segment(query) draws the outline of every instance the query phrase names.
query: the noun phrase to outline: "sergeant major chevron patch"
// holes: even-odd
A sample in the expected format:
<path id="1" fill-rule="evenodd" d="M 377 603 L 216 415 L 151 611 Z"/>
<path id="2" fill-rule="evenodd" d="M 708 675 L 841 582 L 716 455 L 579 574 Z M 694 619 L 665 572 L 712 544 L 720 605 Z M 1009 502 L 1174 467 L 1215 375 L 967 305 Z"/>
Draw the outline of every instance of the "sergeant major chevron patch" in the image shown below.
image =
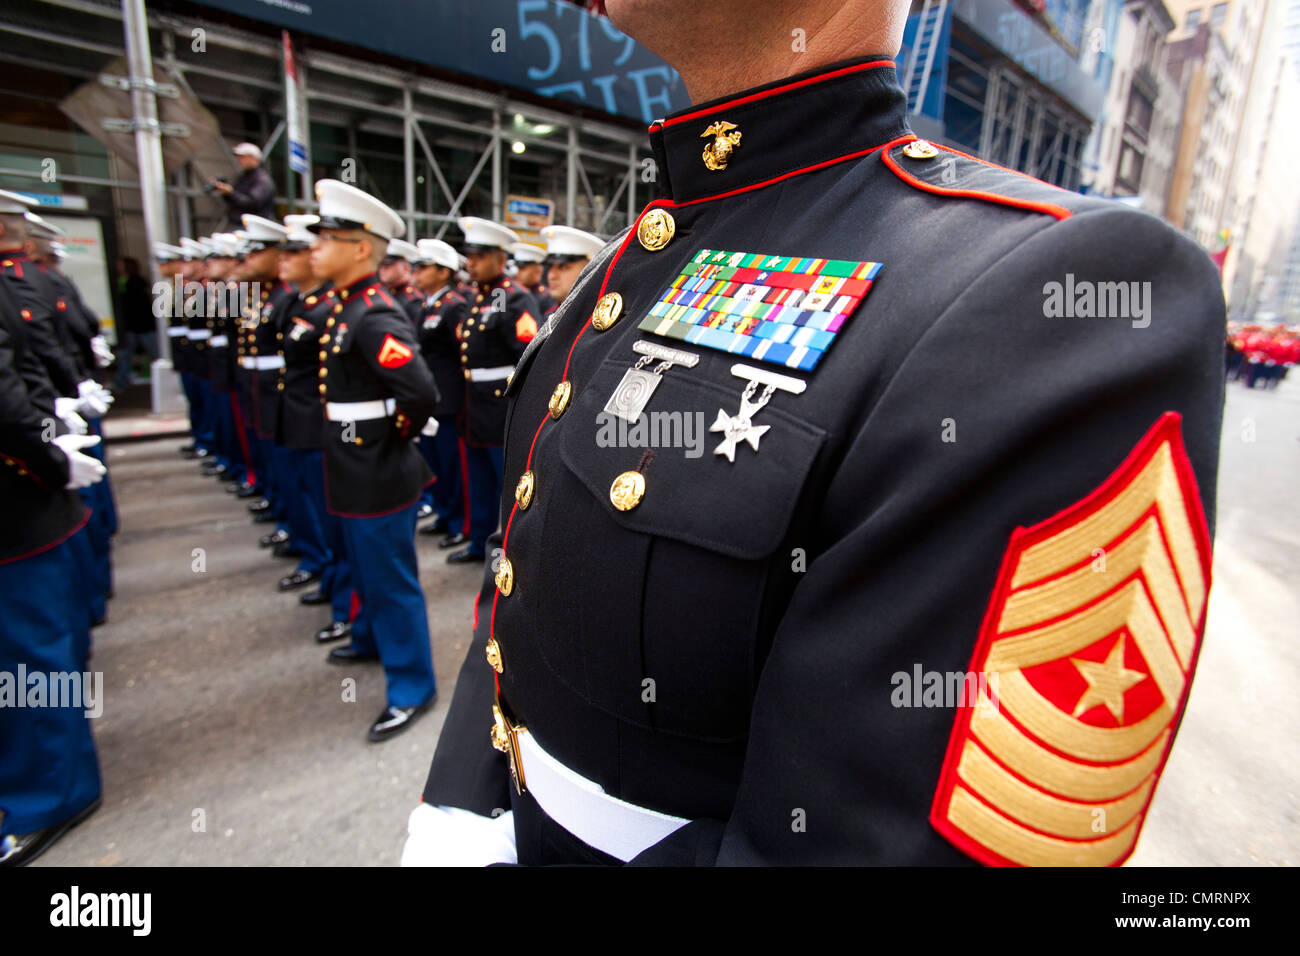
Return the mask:
<path id="1" fill-rule="evenodd" d="M 1057 865 L 1118 865 L 1132 853 L 1184 707 L 1199 648 L 1210 581 L 1210 542 L 1194 478 L 1181 441 L 1180 416 L 1168 412 L 1155 424 L 1116 473 L 1086 499 L 1038 526 L 1013 532 L 970 670 L 987 677 L 988 692 L 979 707 L 962 709 L 957 718 L 931 812 L 931 823 L 963 852 L 986 864 Z"/>

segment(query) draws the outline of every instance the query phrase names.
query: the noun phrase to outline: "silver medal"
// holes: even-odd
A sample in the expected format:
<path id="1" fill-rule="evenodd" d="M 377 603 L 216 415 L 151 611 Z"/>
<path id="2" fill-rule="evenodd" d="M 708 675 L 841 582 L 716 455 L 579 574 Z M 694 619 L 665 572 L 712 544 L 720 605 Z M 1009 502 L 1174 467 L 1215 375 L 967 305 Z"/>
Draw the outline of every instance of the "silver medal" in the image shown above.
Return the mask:
<path id="1" fill-rule="evenodd" d="M 634 366 L 626 372 L 604 407 L 604 411 L 632 423 L 639 419 L 658 386 L 665 371 L 674 365 L 692 368 L 700 361 L 697 354 L 641 340 L 634 343 L 633 349 L 642 356 Z M 653 370 L 647 371 L 646 367 L 656 358 L 661 360 Z"/>

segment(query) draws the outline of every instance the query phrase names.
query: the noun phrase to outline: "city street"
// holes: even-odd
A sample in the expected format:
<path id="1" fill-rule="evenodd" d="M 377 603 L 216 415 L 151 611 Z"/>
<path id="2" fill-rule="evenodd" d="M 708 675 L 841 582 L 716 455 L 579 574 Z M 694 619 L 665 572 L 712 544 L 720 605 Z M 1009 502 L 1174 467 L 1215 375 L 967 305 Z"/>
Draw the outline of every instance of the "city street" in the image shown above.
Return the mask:
<path id="1" fill-rule="evenodd" d="M 105 710 L 94 726 L 104 777 L 103 809 L 40 858 L 39 865 L 163 865 L 396 864 L 408 813 L 416 805 L 465 651 L 481 567 L 448 567 L 429 536 L 418 537 L 440 695 L 437 707 L 406 734 L 380 746 L 366 742 L 365 731 L 383 705 L 383 676 L 376 665 L 347 669 L 327 665 L 311 635 L 327 615 L 275 590 L 275 580 L 293 567 L 255 546 L 266 525 L 252 525 L 239 503 L 176 454 L 177 438 L 112 445 L 109 457 L 121 515 L 116 551 L 116 594 L 107 624 L 96 630 L 92 667 L 105 673 Z M 1250 391 L 1230 382 L 1224 427 L 1214 581 L 1205 646 L 1182 728 L 1133 865 L 1293 865 L 1300 861 L 1300 713 L 1293 688 L 1300 677 L 1300 508 L 1300 376 L 1293 376 L 1274 392 Z M 356 678 L 356 703 L 343 701 L 342 681 Z M 195 571 L 196 549 L 202 549 L 206 570 Z"/>

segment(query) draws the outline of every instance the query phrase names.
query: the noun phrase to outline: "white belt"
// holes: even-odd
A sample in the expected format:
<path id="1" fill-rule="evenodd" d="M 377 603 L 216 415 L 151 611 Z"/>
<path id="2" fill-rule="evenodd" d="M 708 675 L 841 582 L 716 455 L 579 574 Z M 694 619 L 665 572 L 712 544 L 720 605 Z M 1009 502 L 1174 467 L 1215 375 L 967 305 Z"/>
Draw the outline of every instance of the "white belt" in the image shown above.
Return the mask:
<path id="1" fill-rule="evenodd" d="M 393 414 L 396 408 L 396 403 L 394 399 L 390 399 L 359 402 L 341 403 L 330 402 L 325 405 L 326 417 L 329 421 L 341 422 L 369 420 L 385 418 Z"/>
<path id="2" fill-rule="evenodd" d="M 496 381 L 508 378 L 514 372 L 514 366 L 501 366 L 499 367 L 469 369 L 469 377 L 471 381 L 479 382 Z"/>
<path id="3" fill-rule="evenodd" d="M 228 337 L 225 335 L 212 335 L 209 344 L 213 347 L 226 347 L 229 343 Z"/>
<path id="4" fill-rule="evenodd" d="M 194 330 L 187 329 L 185 333 L 190 340 L 205 340 L 211 338 L 212 336 L 211 330 L 208 329 Z"/>
<path id="5" fill-rule="evenodd" d="M 282 368 L 286 365 L 282 355 L 268 356 L 244 357 L 240 359 L 240 363 L 243 368 L 250 370 L 273 370 Z"/>
<path id="6" fill-rule="evenodd" d="M 189 337 L 189 330 L 183 326 L 169 326 L 167 329 L 167 333 L 169 337 Z"/>
<path id="7" fill-rule="evenodd" d="M 602 787 L 565 766 L 544 750 L 526 727 L 515 730 L 522 765 L 525 788 L 552 819 L 586 844 L 626 862 L 691 821 L 629 803 L 605 793 Z"/>

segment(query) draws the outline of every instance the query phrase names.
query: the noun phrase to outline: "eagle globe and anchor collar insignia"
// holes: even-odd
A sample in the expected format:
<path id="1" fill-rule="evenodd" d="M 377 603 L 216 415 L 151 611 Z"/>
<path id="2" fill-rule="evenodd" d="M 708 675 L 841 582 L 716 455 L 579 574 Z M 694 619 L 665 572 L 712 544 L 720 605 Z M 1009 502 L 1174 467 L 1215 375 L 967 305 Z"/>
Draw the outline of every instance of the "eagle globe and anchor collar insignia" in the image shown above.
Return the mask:
<path id="1" fill-rule="evenodd" d="M 966 705 L 958 713 L 931 811 L 931 823 L 952 843 L 975 860 L 992 865 L 1119 865 L 1132 853 L 1184 709 L 1199 649 L 1210 582 L 1210 540 L 1192 468 L 1183 447 L 1179 415 L 1167 412 L 1148 432 L 1120 468 L 1086 499 L 1034 527 L 1013 532 L 969 671 L 981 679 L 968 682 Z"/>

